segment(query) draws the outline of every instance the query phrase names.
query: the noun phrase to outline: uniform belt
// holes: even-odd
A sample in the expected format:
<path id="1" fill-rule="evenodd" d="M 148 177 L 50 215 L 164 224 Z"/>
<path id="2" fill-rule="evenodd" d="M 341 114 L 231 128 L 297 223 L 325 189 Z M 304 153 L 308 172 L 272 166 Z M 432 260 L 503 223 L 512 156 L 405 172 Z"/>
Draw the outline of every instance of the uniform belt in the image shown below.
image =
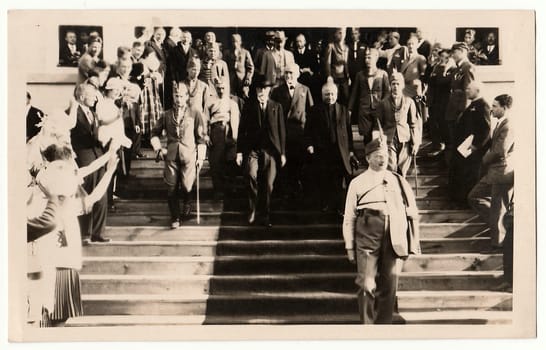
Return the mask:
<path id="1" fill-rule="evenodd" d="M 212 126 L 221 126 L 225 127 L 227 123 L 226 121 L 215 121 L 210 124 L 212 128 Z"/>
<path id="2" fill-rule="evenodd" d="M 383 210 L 379 209 L 376 209 L 364 208 L 362 209 L 358 209 L 357 212 L 357 216 L 388 216 L 387 212 Z"/>

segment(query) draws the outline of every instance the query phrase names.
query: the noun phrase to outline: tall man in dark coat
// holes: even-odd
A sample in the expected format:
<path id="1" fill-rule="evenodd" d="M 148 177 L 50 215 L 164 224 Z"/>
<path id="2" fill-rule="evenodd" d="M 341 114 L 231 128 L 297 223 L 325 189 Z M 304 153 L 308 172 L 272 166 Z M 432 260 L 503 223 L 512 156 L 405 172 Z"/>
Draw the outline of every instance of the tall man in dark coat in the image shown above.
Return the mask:
<path id="1" fill-rule="evenodd" d="M 454 153 L 453 150 L 459 145 L 455 143 L 455 129 L 457 121 L 465 109 L 467 97 L 465 91 L 469 84 L 475 80 L 475 69 L 468 59 L 468 55 L 469 47 L 464 43 L 455 43 L 452 47 L 452 56 L 456 64 L 451 73 L 451 80 L 450 87 L 451 91 L 446 108 L 445 117 L 447 130 L 446 149 L 446 160 L 449 166 L 451 161 L 451 157 Z"/>
<path id="2" fill-rule="evenodd" d="M 271 99 L 281 104 L 286 125 L 286 143 L 287 165 L 285 171 L 280 173 L 283 184 L 287 186 L 283 190 L 286 190 L 293 194 L 301 193 L 303 182 L 303 165 L 305 158 L 304 131 L 306 120 L 310 109 L 314 103 L 311 93 L 308 87 L 298 82 L 299 72 L 299 66 L 296 64 L 290 64 L 285 69 L 284 82 L 280 85 L 272 90 Z"/>
<path id="3" fill-rule="evenodd" d="M 76 161 L 79 167 L 85 167 L 104 154 L 102 146 L 98 138 L 98 130 L 99 122 L 96 114 L 90 108 L 94 106 L 97 99 L 97 95 L 98 91 L 92 86 L 88 84 L 80 84 L 76 89 L 76 99 L 79 104 L 77 111 L 77 118 L 75 127 L 71 131 L 71 141 L 72 147 L 76 155 Z M 106 222 L 107 210 L 107 194 L 105 193 L 93 206 L 90 213 L 78 217 L 82 234 L 82 238 L 90 238 L 90 241 L 100 243 L 109 241 L 109 239 L 103 237 Z M 87 193 L 92 193 L 94 188 L 97 186 L 105 171 L 104 166 L 96 171 L 84 178 L 84 182 L 83 186 Z"/>
<path id="4" fill-rule="evenodd" d="M 44 115 L 41 110 L 31 105 L 31 96 L 29 92 L 27 92 L 26 97 L 26 139 L 27 141 L 39 133 L 40 128 L 37 124 L 41 122 Z"/>
<path id="5" fill-rule="evenodd" d="M 356 28 L 351 28 L 351 40 L 348 44 L 349 50 L 348 61 L 349 75 L 350 79 L 354 84 L 354 80 L 358 72 L 362 71 L 365 67 L 364 60 L 366 49 L 366 44 L 360 41 L 360 28 Z"/>
<path id="6" fill-rule="evenodd" d="M 293 51 L 295 63 L 299 66 L 300 72 L 298 80 L 300 83 L 310 88 L 311 91 L 315 100 L 319 100 L 320 96 L 321 82 L 320 83 L 319 72 L 320 68 L 317 59 L 317 54 L 307 48 L 307 43 L 304 34 L 301 33 L 296 36 L 295 47 Z"/>
<path id="7" fill-rule="evenodd" d="M 314 156 L 318 165 L 318 171 L 321 199 L 321 206 L 324 211 L 332 209 L 342 213 L 344 189 L 348 181 L 348 177 L 352 172 L 351 161 L 354 161 L 352 130 L 347 108 L 337 102 L 337 87 L 330 76 L 322 89 L 323 102 L 316 105 L 311 109 L 305 128 L 305 139 L 308 153 Z"/>
<path id="8" fill-rule="evenodd" d="M 271 228 L 270 213 L 271 196 L 278 168 L 282 168 L 286 163 L 285 149 L 286 137 L 286 131 L 282 106 L 269 98 L 272 82 L 268 81 L 262 76 L 257 76 L 255 84 L 256 98 L 245 104 L 239 127 L 236 161 L 237 165 L 242 166 L 244 156 L 246 178 L 248 182 L 249 206 L 250 211 L 248 219 L 249 225 L 255 222 L 260 187 L 265 186 L 265 213 L 264 224 Z"/>
<path id="9" fill-rule="evenodd" d="M 420 254 L 418 215 L 415 198 L 410 185 L 401 176 L 387 170 L 388 155 L 386 142 L 381 139 L 375 139 L 367 145 L 365 150 L 369 168 L 350 182 L 347 194 L 343 224 L 343 235 L 349 261 L 357 264 L 358 270 L 356 283 L 360 288 L 358 294 L 360 319 L 363 324 L 391 324 L 395 310 L 398 279 L 402 267 L 401 263 L 411 254 Z"/>
<path id="10" fill-rule="evenodd" d="M 490 139 L 490 106 L 481 96 L 481 84 L 477 82 L 471 82 L 466 89 L 466 96 L 471 102 L 456 123 L 454 138 L 454 146 L 452 160 L 449 169 L 449 185 L 450 195 L 453 200 L 463 205 L 467 203 L 467 197 L 469 193 L 479 180 L 480 170 L 482 159 L 488 148 L 488 143 Z"/>
<path id="11" fill-rule="evenodd" d="M 165 110 L 171 108 L 173 104 L 173 82 L 178 83 L 185 80 L 188 74 L 187 67 L 188 62 L 193 58 L 198 58 L 198 52 L 193 48 L 191 46 L 192 37 L 189 31 L 186 30 L 182 32 L 181 40 L 175 48 L 169 53 L 166 68 L 164 91 L 165 96 L 164 107 Z"/>

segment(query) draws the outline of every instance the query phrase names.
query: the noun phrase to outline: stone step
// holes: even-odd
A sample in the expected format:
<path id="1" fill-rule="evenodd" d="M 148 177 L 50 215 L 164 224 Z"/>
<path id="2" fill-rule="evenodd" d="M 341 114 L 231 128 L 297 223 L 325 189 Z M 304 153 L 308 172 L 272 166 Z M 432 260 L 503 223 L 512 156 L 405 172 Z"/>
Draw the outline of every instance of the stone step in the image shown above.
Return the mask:
<path id="1" fill-rule="evenodd" d="M 207 316 L 203 315 L 193 316 L 174 316 L 140 315 L 131 316 L 119 315 L 84 316 L 69 319 L 66 323 L 65 327 L 80 327 L 151 326 L 215 325 L 241 325 L 245 324 L 262 325 L 332 324 L 359 324 L 359 316 L 355 311 L 347 314 L 319 315 L 281 315 L 273 316 L 256 314 L 236 317 L 232 316 Z M 403 312 L 395 315 L 394 324 L 435 324 L 458 325 L 504 325 L 511 324 L 513 315 L 511 311 L 481 311 L 464 310 L 460 311 L 424 312 Z"/>
<path id="2" fill-rule="evenodd" d="M 215 256 L 139 257 L 106 257 L 100 256 L 84 257 L 82 274 L 119 275 L 140 275 L 144 274 L 165 275 L 206 275 L 263 274 L 329 272 L 351 272 L 355 271 L 355 266 L 349 263 L 345 255 L 313 255 L 309 254 L 301 255 L 271 255 L 223 256 Z M 403 263 L 403 272 L 460 271 L 491 271 L 502 270 L 502 254 L 453 253 L 451 254 L 425 254 L 418 256 L 412 256 Z"/>
<path id="3" fill-rule="evenodd" d="M 269 315 L 281 315 L 289 313 L 309 315 L 346 314 L 358 310 L 357 296 L 353 293 L 336 293 L 322 292 L 304 293 L 247 294 L 243 293 L 234 295 L 176 295 L 102 294 L 94 294 L 82 295 L 82 299 L 85 315 L 204 315 L 220 315 L 241 316 L 251 314 L 256 310 Z M 398 308 L 400 312 L 411 311 L 483 310 L 492 310 L 509 311 L 512 307 L 512 295 L 508 293 L 497 292 L 457 291 L 407 292 L 401 291 L 398 295 Z"/>
<path id="4" fill-rule="evenodd" d="M 283 225 L 324 224 L 341 222 L 341 220 L 334 212 L 307 211 L 303 212 L 291 211 L 271 211 L 271 220 L 274 225 Z M 110 213 L 107 218 L 107 224 L 111 226 L 133 226 L 138 225 L 147 226 L 151 225 L 156 226 L 170 226 L 171 220 L 167 212 L 148 214 L 148 211 L 140 212 L 135 211 L 128 213 L 122 213 L 118 212 Z M 473 212 L 469 210 L 420 210 L 420 223 L 458 223 L 479 222 L 479 217 Z M 200 219 L 200 225 L 207 226 L 240 225 L 244 225 L 247 220 L 247 214 L 244 212 L 224 212 L 201 212 Z M 182 223 L 182 226 L 196 225 L 196 214 L 194 211 L 190 218 Z"/>
<path id="5" fill-rule="evenodd" d="M 117 187 L 121 193 L 121 197 L 154 199 L 165 198 L 167 187 L 162 176 L 149 178 L 132 177 L 126 180 L 118 182 Z M 417 190 L 417 196 L 447 196 L 447 179 L 444 183 L 428 185 L 418 185 Z M 212 198 L 213 192 L 213 185 L 211 177 L 202 177 L 200 180 L 200 193 L 203 199 Z M 246 186 L 241 177 L 232 187 L 236 191 L 230 198 L 246 199 Z M 415 192 L 416 187 L 413 176 L 408 176 L 408 180 Z"/>
<path id="6" fill-rule="evenodd" d="M 121 213 L 142 212 L 149 210 L 150 213 L 161 213 L 168 212 L 168 207 L 166 199 L 116 199 L 115 204 L 116 208 L 115 212 Z M 220 200 L 210 199 L 200 200 L 200 208 L 202 212 L 238 211 L 244 211 L 248 210 L 248 201 L 245 197 L 244 198 L 228 199 Z M 443 209 L 466 209 L 446 198 L 440 197 L 418 197 L 417 202 L 417 207 L 424 210 Z M 274 210 L 286 210 L 309 211 L 317 210 L 301 200 L 278 198 L 274 198 L 271 205 Z M 194 209 L 196 206 L 196 200 L 192 199 L 190 202 Z"/>
<path id="7" fill-rule="evenodd" d="M 115 241 L 104 244 L 93 244 L 84 247 L 83 251 L 85 256 L 122 257 L 154 257 L 177 256 L 204 256 L 259 255 L 317 254 L 322 255 L 335 255 L 346 252 L 343 239 L 338 239 L 276 240 L 256 240 L 252 241 L 240 240 L 205 241 L 172 241 L 168 242 L 162 241 Z M 464 253 L 485 251 L 490 245 L 490 239 L 486 236 L 476 238 L 457 238 L 421 239 L 421 249 L 424 254 L 445 253 Z"/>
<path id="8" fill-rule="evenodd" d="M 100 275 L 84 273 L 80 276 L 83 294 L 121 294 L 125 293 L 154 294 L 172 293 L 184 295 L 195 294 L 203 294 L 262 293 L 317 292 L 315 291 L 353 293 L 358 289 L 354 281 L 356 277 L 355 273 L 345 273 L 341 272 L 329 273 L 254 274 L 232 275 L 167 275 L 155 273 L 148 275 Z M 476 291 L 491 290 L 500 284 L 502 280 L 502 271 L 442 271 L 438 272 L 402 272 L 399 281 L 399 290 L 411 290 L 415 291 L 432 290 L 471 290 Z"/>
<path id="9" fill-rule="evenodd" d="M 333 239 L 341 237 L 341 225 L 335 224 L 313 224 L 309 225 L 276 225 L 271 228 L 266 228 L 262 226 L 185 226 L 179 229 L 175 230 L 162 226 L 107 226 L 105 235 L 116 241 L 157 241 L 226 240 L 246 240 L 277 239 L 281 240 L 296 239 Z M 421 238 L 460 238 L 488 236 L 488 229 L 486 225 L 481 223 L 420 223 Z"/>

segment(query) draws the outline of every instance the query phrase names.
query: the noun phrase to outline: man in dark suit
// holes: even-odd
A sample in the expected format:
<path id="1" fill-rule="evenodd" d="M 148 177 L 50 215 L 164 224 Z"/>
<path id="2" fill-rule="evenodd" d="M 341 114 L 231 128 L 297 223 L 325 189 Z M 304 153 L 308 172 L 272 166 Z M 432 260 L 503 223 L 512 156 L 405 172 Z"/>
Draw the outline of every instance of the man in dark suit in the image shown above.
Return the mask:
<path id="1" fill-rule="evenodd" d="M 173 82 L 178 83 L 185 80 L 188 74 L 187 67 L 188 62 L 193 58 L 198 58 L 198 52 L 193 48 L 191 46 L 192 37 L 189 31 L 186 30 L 182 32 L 181 40 L 175 48 L 169 53 L 166 69 L 164 89 L 165 103 L 164 109 L 172 108 L 173 100 L 172 101 L 173 93 Z"/>
<path id="2" fill-rule="evenodd" d="M 98 130 L 99 122 L 97 116 L 90 108 L 94 106 L 97 99 L 97 95 L 98 91 L 92 86 L 88 84 L 80 84 L 76 90 L 76 99 L 78 103 L 76 125 L 71 131 L 71 141 L 72 147 L 76 155 L 76 161 L 79 167 L 85 167 L 104 154 L 102 146 L 98 139 Z M 93 205 L 92 210 L 89 214 L 79 216 L 80 227 L 83 238 L 90 238 L 91 242 L 101 243 L 111 241 L 103 236 L 106 222 L 107 210 L 107 194 L 106 193 Z M 87 193 L 92 193 L 94 188 L 97 186 L 105 171 L 104 167 L 101 168 L 84 178 L 84 182 L 83 186 Z"/>
<path id="3" fill-rule="evenodd" d="M 35 107 L 31 105 L 31 96 L 29 92 L 27 92 L 26 97 L 26 141 L 30 140 L 33 137 L 39 133 L 40 127 L 36 125 L 41 122 L 44 115 L 42 111 Z"/>
<path id="4" fill-rule="evenodd" d="M 166 55 L 164 45 L 163 43 L 166 37 L 166 33 L 163 27 L 156 27 L 153 34 L 152 38 L 144 43 L 145 47 L 145 52 L 144 56 L 148 56 L 150 53 L 154 52 L 156 56 L 160 62 L 160 65 L 158 71 L 163 75 L 165 71 L 166 63 Z"/>
<path id="5" fill-rule="evenodd" d="M 452 47 L 452 56 L 457 66 L 452 69 L 450 88 L 451 92 L 447 104 L 445 118 L 447 130 L 446 149 L 446 160 L 449 166 L 451 161 L 451 157 L 454 153 L 454 149 L 459 145 L 454 142 L 455 134 L 455 129 L 457 121 L 465 109 L 467 97 L 465 92 L 470 83 L 475 80 L 475 71 L 474 66 L 468 61 L 468 46 L 464 43 L 455 43 Z"/>
<path id="6" fill-rule="evenodd" d="M 467 197 L 469 193 L 479 180 L 480 171 L 482 159 L 488 147 L 488 142 L 490 139 L 490 107 L 486 101 L 481 97 L 481 92 L 482 88 L 480 83 L 474 81 L 469 84 L 466 89 L 466 97 L 472 101 L 457 121 L 455 128 L 454 141 L 454 146 L 452 160 L 449 169 L 449 191 L 452 200 L 464 205 L 467 203 Z"/>
<path id="7" fill-rule="evenodd" d="M 372 129 L 376 123 L 377 115 L 377 106 L 383 99 L 387 97 L 390 91 L 390 87 L 388 75 L 384 70 L 377 68 L 377 63 L 379 56 L 378 49 L 366 49 L 365 58 L 366 69 L 357 73 L 353 83 L 353 87 L 348 108 L 356 117 L 351 117 L 358 122 L 359 134 L 363 136 L 365 145 L 372 140 Z"/>
<path id="8" fill-rule="evenodd" d="M 60 57 L 59 64 L 62 66 L 69 66 L 76 67 L 78 66 L 78 62 L 82 54 L 78 49 L 77 44 L 77 39 L 76 34 L 73 30 L 68 30 L 65 35 L 65 42 L 60 48 Z"/>
<path id="9" fill-rule="evenodd" d="M 300 83 L 310 88 L 314 98 L 316 99 L 320 97 L 320 83 L 318 76 L 319 68 L 317 60 L 317 55 L 306 47 L 306 39 L 304 35 L 300 33 L 297 36 L 295 41 L 296 47 L 293 52 L 295 63 L 299 66 L 300 72 L 298 80 Z"/>
<path id="10" fill-rule="evenodd" d="M 509 111 L 512 105 L 512 97 L 504 94 L 496 97 L 493 102 L 491 110 L 493 117 L 498 119 L 497 125 L 492 136 L 490 149 L 482 159 L 482 174 L 485 174 L 468 195 L 468 203 L 480 216 L 483 220 L 489 224 L 491 236 L 491 243 L 494 248 L 500 248 L 503 244 L 507 230 L 503 222 L 513 195 L 514 177 L 514 126 Z"/>
<path id="11" fill-rule="evenodd" d="M 423 37 L 423 32 L 421 28 L 417 28 L 416 32 L 416 36 L 418 40 L 417 45 L 417 53 L 423 56 L 428 60 L 429 57 L 431 52 L 431 46 L 430 42 Z"/>
<path id="12" fill-rule="evenodd" d="M 352 173 L 351 163 L 353 156 L 353 145 L 352 130 L 347 108 L 337 102 L 338 91 L 330 76 L 322 89 L 322 103 L 315 105 L 311 110 L 305 126 L 305 139 L 308 153 L 317 159 L 321 199 L 322 211 L 337 210 L 340 215 L 343 211 L 344 182 L 348 184 L 348 175 Z"/>
<path id="13" fill-rule="evenodd" d="M 178 44 L 179 43 L 181 38 L 182 32 L 179 27 L 172 27 L 169 32 L 169 36 L 165 39 L 164 43 L 164 47 L 166 56 L 166 60 L 167 60 L 170 53 Z"/>
<path id="14" fill-rule="evenodd" d="M 305 157 L 304 130 L 307 117 L 310 109 L 314 104 L 309 88 L 297 82 L 300 69 L 297 64 L 291 64 L 285 68 L 285 82 L 272 90 L 271 99 L 281 104 L 287 129 L 286 146 L 287 162 L 286 171 L 280 173 L 284 184 L 288 186 L 283 189 L 292 194 L 301 193 L 303 176 L 303 164 Z"/>
<path id="15" fill-rule="evenodd" d="M 360 28 L 351 28 L 351 42 L 347 44 L 349 48 L 348 61 L 349 75 L 350 79 L 353 84 L 356 74 L 365 68 L 364 59 L 366 49 L 366 45 L 360 41 Z"/>
<path id="16" fill-rule="evenodd" d="M 254 56 L 254 67 L 258 70 L 261 68 L 262 64 L 263 57 L 267 51 L 273 51 L 275 48 L 275 31 L 269 30 L 265 33 L 265 47 L 257 49 L 257 50 Z M 258 78 L 257 74 L 254 78 Z"/>
<path id="17" fill-rule="evenodd" d="M 486 42 L 483 48 L 480 56 L 482 64 L 489 65 L 499 65 L 499 50 L 498 46 L 496 42 L 496 37 L 494 33 L 490 32 L 488 34 Z"/>
<path id="18" fill-rule="evenodd" d="M 263 76 L 259 76 L 255 81 L 256 98 L 246 103 L 239 127 L 236 162 L 238 166 L 242 166 L 244 157 L 246 162 L 245 169 L 248 185 L 250 213 L 248 219 L 249 225 L 255 222 L 259 189 L 265 181 L 265 217 L 264 222 L 266 226 L 271 227 L 270 214 L 270 200 L 278 168 L 282 168 L 286 162 L 285 150 L 286 132 L 282 105 L 268 98 L 272 83 L 266 80 Z M 263 175 L 261 179 L 257 178 L 259 174 Z"/>

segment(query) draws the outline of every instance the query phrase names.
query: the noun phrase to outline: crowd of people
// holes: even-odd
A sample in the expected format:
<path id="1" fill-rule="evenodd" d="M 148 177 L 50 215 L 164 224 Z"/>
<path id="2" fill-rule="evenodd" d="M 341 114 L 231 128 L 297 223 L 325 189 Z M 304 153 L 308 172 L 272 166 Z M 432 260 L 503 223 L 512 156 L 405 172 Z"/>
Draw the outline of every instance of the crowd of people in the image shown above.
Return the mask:
<path id="1" fill-rule="evenodd" d="M 413 191 L 405 179 L 426 134 L 434 144 L 427 156 L 444 160 L 449 170 L 450 196 L 462 205 L 470 205 L 490 224 L 493 249 L 498 249 L 509 234 L 505 220 L 513 211 L 513 167 L 511 163 L 514 141 L 510 112 L 512 96 L 498 95 L 491 105 L 481 97 L 483 90 L 469 56 L 473 49 L 464 41 L 447 48 L 428 42 L 420 29 L 410 35 L 405 46 L 400 44 L 400 34 L 394 31 L 378 37 L 372 46 L 360 41 L 360 28 L 336 28 L 330 43 L 307 44 L 305 34 L 298 34 L 288 46 L 284 30 L 266 30 L 263 47 L 247 50 L 240 34 L 233 32 L 231 46 L 218 42 L 212 30 L 194 42 L 188 30 L 157 27 L 127 46 L 119 46 L 115 63 L 101 60 L 102 38 L 96 33 L 89 35 L 84 52 L 71 60 L 77 61 L 78 77 L 68 110 L 42 112 L 32 107 L 27 93 L 27 134 L 29 185 L 28 242 L 39 278 L 28 279 L 50 292 L 28 297 L 31 311 L 41 324 L 59 323 L 82 313 L 78 272 L 81 267 L 81 245 L 109 242 L 104 235 L 107 211 L 115 208 L 116 183 L 130 178 L 131 160 L 142 157 L 141 147 L 154 149 L 157 161 L 164 161 L 164 179 L 172 229 L 176 229 L 191 216 L 190 194 L 204 162 L 208 157 L 216 199 L 233 192 L 236 172 L 243 171 L 249 202 L 248 223 L 271 227 L 271 199 L 277 187 L 280 195 L 295 199 L 303 193 L 324 212 L 337 212 L 343 219 L 343 231 L 349 260 L 358 262 L 362 320 L 366 323 L 390 323 L 395 302 L 398 260 L 419 251 L 417 212 Z M 354 124 L 366 146 L 364 158 L 356 155 L 352 129 Z M 352 180 L 362 162 L 369 169 Z M 500 121 L 492 133 L 490 115 Z M 67 43 L 73 41 L 72 34 L 66 33 Z M 49 259 L 52 251 L 60 259 Z"/>

